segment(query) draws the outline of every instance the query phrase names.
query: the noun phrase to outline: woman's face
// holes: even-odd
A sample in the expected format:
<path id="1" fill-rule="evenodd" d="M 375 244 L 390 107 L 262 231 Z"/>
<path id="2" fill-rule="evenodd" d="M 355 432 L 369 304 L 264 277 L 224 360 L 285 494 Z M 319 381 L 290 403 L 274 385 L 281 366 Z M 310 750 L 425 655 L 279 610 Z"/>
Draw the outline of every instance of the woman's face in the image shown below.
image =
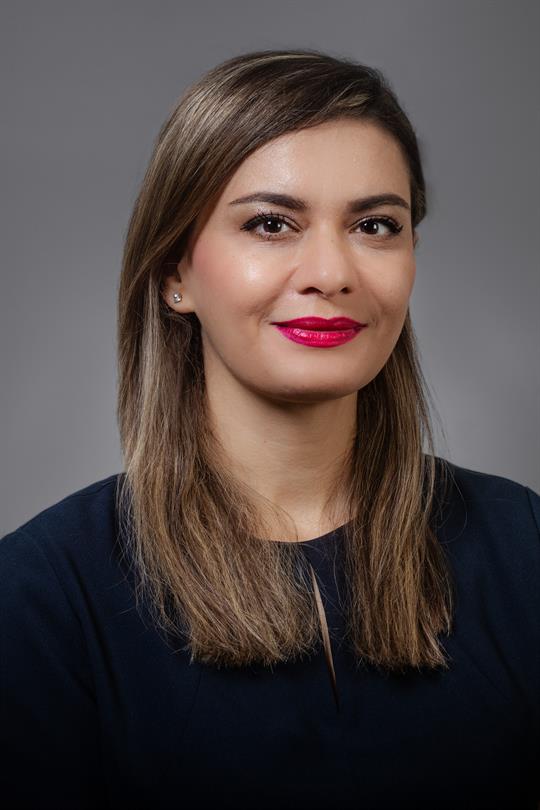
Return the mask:
<path id="1" fill-rule="evenodd" d="M 306 403 L 346 396 L 368 384 L 386 364 L 402 330 L 415 277 L 414 236 L 411 225 L 409 180 L 406 162 L 395 139 L 372 123 L 342 119 L 278 137 L 258 149 L 239 166 L 196 234 L 190 260 L 185 256 L 178 266 L 179 278 L 169 277 L 163 292 L 168 305 L 180 313 L 195 312 L 201 324 L 206 384 L 219 391 L 232 382 L 275 401 Z M 368 325 L 345 343 L 327 346 L 306 345 L 291 340 L 272 323 L 311 316 L 325 318 L 346 317 Z M 351 208 L 351 202 L 377 195 L 394 195 L 398 200 Z M 295 198 L 288 206 L 285 200 L 240 202 L 240 198 L 262 194 Z M 181 303 L 173 303 L 173 292 L 182 293 Z"/>

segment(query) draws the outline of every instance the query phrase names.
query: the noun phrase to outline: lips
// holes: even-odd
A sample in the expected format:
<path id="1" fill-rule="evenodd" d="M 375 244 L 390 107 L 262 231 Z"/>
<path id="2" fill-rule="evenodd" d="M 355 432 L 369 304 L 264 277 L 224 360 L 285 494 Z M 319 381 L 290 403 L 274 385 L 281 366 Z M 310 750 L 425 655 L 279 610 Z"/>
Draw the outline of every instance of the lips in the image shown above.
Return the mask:
<path id="1" fill-rule="evenodd" d="M 310 317 L 300 318 L 282 322 L 273 322 L 276 326 L 294 327 L 314 331 L 341 331 L 349 329 L 368 326 L 367 325 L 346 317 L 336 317 L 329 319 L 312 316 Z"/>
<path id="2" fill-rule="evenodd" d="M 331 348 L 353 340 L 367 325 L 346 317 L 336 317 L 329 319 L 313 316 L 273 323 L 283 336 L 294 342 L 317 348 Z"/>

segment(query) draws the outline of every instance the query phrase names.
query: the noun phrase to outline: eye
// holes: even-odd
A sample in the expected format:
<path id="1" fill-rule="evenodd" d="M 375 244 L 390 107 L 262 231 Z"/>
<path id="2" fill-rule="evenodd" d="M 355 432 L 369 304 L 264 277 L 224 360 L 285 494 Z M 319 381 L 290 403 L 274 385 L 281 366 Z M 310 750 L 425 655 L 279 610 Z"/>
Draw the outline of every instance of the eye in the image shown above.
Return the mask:
<path id="1" fill-rule="evenodd" d="M 373 236 L 379 236 L 382 238 L 390 238 L 403 230 L 403 225 L 399 225 L 393 218 L 384 216 L 374 216 L 366 218 L 359 222 L 356 227 L 365 226 L 368 228 L 366 235 Z M 389 230 L 389 233 L 380 235 L 380 223 Z"/>
<path id="2" fill-rule="evenodd" d="M 292 227 L 287 222 L 285 217 L 278 213 L 259 211 L 256 216 L 244 224 L 241 229 L 249 232 L 254 230 L 261 239 L 271 240 L 283 232 L 283 226 Z M 264 232 L 257 233 L 256 229 L 261 225 L 266 228 L 276 229 L 269 232 Z"/>
<path id="3" fill-rule="evenodd" d="M 280 238 L 280 234 L 284 233 L 284 227 L 291 228 L 296 231 L 287 221 L 286 217 L 278 213 L 259 211 L 257 215 L 243 225 L 241 229 L 249 232 L 254 231 L 257 236 L 265 240 L 275 240 Z M 399 225 L 393 218 L 386 216 L 373 216 L 362 219 L 354 228 L 365 227 L 367 230 L 363 232 L 368 236 L 373 236 L 379 239 L 386 239 L 391 238 L 399 233 L 403 229 L 403 225 Z M 265 229 L 271 229 L 263 232 L 257 230 L 261 226 Z M 387 233 L 380 233 L 382 227 L 387 229 Z"/>

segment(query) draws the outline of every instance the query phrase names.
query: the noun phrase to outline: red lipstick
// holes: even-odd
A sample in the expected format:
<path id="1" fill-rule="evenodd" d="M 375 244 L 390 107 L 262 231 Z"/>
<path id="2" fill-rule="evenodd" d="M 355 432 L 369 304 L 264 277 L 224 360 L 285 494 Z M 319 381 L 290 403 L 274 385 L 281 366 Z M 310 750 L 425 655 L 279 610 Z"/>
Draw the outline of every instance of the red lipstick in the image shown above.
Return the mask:
<path id="1" fill-rule="evenodd" d="M 345 317 L 336 317 L 328 319 L 313 316 L 309 317 L 293 319 L 288 321 L 273 323 L 285 337 L 295 342 L 316 347 L 331 347 L 340 345 L 353 339 L 367 325 Z"/>

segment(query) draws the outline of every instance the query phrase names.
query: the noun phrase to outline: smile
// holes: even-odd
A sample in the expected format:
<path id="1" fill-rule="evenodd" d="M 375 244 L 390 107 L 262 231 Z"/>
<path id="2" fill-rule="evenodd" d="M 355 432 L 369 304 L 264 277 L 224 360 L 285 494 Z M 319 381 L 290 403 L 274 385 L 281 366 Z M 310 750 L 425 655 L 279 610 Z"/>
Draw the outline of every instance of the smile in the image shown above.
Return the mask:
<path id="1" fill-rule="evenodd" d="M 286 338 L 292 341 L 306 345 L 316 347 L 331 347 L 343 344 L 351 340 L 366 327 L 360 326 L 339 330 L 311 330 L 288 326 L 275 326 Z"/>

